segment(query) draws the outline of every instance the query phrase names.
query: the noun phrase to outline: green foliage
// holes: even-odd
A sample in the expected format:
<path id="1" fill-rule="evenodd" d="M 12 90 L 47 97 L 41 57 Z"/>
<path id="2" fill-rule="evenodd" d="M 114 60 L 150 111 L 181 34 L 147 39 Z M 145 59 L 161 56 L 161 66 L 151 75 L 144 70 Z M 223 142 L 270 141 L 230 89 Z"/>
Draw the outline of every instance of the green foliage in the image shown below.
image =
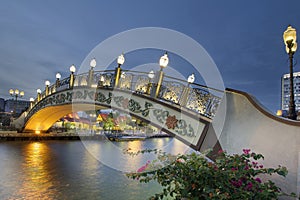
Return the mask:
<path id="1" fill-rule="evenodd" d="M 229 155 L 224 152 L 219 152 L 217 158 L 214 163 L 210 161 L 203 155 L 194 153 L 186 155 L 179 155 L 175 156 L 156 150 L 144 150 L 136 153 L 126 152 L 133 156 L 142 153 L 154 153 L 158 155 L 158 159 L 148 163 L 140 168 L 137 172 L 127 174 L 128 177 L 144 183 L 154 180 L 158 182 L 163 188 L 162 192 L 154 195 L 149 199 L 162 199 L 170 196 L 176 199 L 188 199 L 192 200 L 201 199 L 213 199 L 217 200 L 224 199 L 276 199 L 283 194 L 280 188 L 275 185 L 271 180 L 263 181 L 258 177 L 265 174 L 269 175 L 276 174 L 285 177 L 287 174 L 287 168 L 280 166 L 277 168 L 266 168 L 257 161 L 264 159 L 263 155 L 252 152 L 248 149 L 244 149 L 242 154 L 238 155 Z"/>
<path id="2" fill-rule="evenodd" d="M 112 130 L 112 129 L 114 126 L 113 118 L 109 117 L 107 120 L 107 121 L 104 122 L 103 129 L 106 130 Z"/>

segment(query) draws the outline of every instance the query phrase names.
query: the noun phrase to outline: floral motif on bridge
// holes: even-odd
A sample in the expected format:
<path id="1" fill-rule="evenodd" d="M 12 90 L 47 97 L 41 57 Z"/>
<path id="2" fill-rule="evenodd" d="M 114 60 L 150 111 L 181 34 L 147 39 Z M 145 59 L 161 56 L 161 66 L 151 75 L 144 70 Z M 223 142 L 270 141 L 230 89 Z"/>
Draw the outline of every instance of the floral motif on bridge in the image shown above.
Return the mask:
<path id="1" fill-rule="evenodd" d="M 187 124 L 187 122 L 183 119 L 177 119 L 175 115 L 171 116 L 169 112 L 169 111 L 161 109 L 152 109 L 153 113 L 156 118 L 157 121 L 163 125 L 166 125 L 168 129 L 172 129 L 174 131 L 178 134 L 182 136 L 192 137 L 196 137 L 195 132 L 191 124 Z"/>
<path id="2" fill-rule="evenodd" d="M 166 123 L 165 124 L 167 125 L 168 129 L 175 129 L 175 128 L 177 125 L 178 120 L 177 120 L 175 115 L 171 116 L 169 115 L 166 120 Z"/>

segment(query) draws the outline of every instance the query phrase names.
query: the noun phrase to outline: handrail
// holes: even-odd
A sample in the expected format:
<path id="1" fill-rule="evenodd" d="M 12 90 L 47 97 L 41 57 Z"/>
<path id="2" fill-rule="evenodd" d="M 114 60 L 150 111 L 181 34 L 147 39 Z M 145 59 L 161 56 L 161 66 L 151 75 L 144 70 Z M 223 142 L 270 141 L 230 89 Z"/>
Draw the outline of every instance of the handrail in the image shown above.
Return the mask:
<path id="1" fill-rule="evenodd" d="M 260 112 L 266 116 L 274 120 L 288 125 L 299 126 L 300 126 L 300 121 L 291 120 L 287 118 L 285 118 L 279 117 L 273 114 L 263 107 L 256 99 L 256 98 L 249 94 L 245 92 L 229 88 L 226 88 L 225 92 L 235 93 L 243 96 L 247 98 L 252 105 Z"/>
<path id="2" fill-rule="evenodd" d="M 48 96 L 63 90 L 76 88 L 84 86 L 94 88 L 109 88 L 113 89 L 116 88 L 137 93 L 141 95 L 145 95 L 165 101 L 171 104 L 179 105 L 199 114 L 212 119 L 214 116 L 221 101 L 221 97 L 224 93 L 224 91 L 195 83 L 189 83 L 185 80 L 165 75 L 163 80 L 161 83 L 161 87 L 158 96 L 153 96 L 150 94 L 152 89 L 157 83 L 153 83 L 153 80 L 148 77 L 148 72 L 144 72 L 127 70 L 122 70 L 118 73 L 125 72 L 125 74 L 119 74 L 120 79 L 116 82 L 116 70 L 105 70 L 97 71 L 91 70 L 87 72 L 79 74 L 72 74 L 68 77 L 61 80 L 57 80 L 57 82 L 49 86 L 49 91 L 47 95 L 45 89 L 41 94 L 40 99 L 36 98 L 33 104 L 29 109 L 28 113 L 42 100 Z M 73 75 L 73 82 L 71 82 L 71 76 Z"/>

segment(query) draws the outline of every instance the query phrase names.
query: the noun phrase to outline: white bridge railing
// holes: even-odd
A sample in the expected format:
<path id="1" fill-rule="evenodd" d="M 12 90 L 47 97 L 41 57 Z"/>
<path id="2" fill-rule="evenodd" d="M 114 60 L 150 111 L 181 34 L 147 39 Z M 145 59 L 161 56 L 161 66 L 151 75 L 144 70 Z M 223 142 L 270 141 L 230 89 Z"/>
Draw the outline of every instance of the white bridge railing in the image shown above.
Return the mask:
<path id="1" fill-rule="evenodd" d="M 188 83 L 187 81 L 164 75 L 161 81 L 157 81 L 156 75 L 151 76 L 145 72 L 122 70 L 117 70 L 95 71 L 91 68 L 89 72 L 76 75 L 72 72 L 69 77 L 61 80 L 57 78 L 56 82 L 52 85 L 47 86 L 43 92 L 38 94 L 37 98 L 33 101 L 32 101 L 25 121 L 27 121 L 30 116 L 32 116 L 31 109 L 48 96 L 63 90 L 70 90 L 77 87 L 106 88 L 114 89 L 115 88 L 128 91 L 142 95 L 146 95 L 171 104 L 175 104 L 186 108 L 208 118 L 212 119 L 215 115 L 217 109 L 219 105 L 224 92 L 220 90 L 211 88 L 195 83 Z"/>

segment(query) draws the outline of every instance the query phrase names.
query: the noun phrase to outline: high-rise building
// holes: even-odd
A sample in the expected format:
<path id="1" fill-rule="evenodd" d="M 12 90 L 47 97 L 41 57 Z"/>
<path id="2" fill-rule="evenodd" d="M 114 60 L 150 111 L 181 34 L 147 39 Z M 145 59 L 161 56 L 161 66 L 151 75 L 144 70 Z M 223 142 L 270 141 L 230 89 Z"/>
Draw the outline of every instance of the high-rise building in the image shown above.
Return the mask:
<path id="1" fill-rule="evenodd" d="M 281 85 L 281 108 L 283 111 L 287 111 L 289 110 L 290 94 L 290 74 L 285 74 L 282 76 Z M 294 96 L 296 112 L 299 112 L 300 110 L 300 72 L 295 72 L 293 73 L 294 89 Z"/>
<path id="2" fill-rule="evenodd" d="M 2 98 L 0 98 L 0 112 L 3 112 L 5 107 L 5 100 Z"/>

